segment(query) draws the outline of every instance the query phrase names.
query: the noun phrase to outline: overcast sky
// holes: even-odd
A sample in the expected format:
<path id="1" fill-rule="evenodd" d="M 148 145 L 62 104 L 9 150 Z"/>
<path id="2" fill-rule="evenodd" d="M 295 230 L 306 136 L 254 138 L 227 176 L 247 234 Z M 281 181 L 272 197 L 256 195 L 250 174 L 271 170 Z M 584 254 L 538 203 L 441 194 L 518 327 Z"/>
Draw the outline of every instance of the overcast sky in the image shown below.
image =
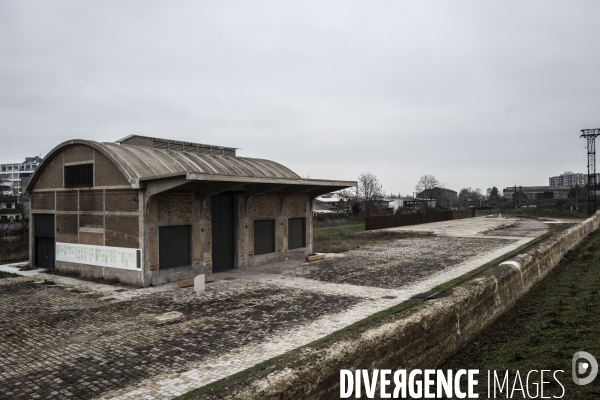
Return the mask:
<path id="1" fill-rule="evenodd" d="M 137 134 L 242 148 L 237 155 L 273 159 L 310 178 L 355 180 L 365 170 L 377 175 L 387 192 L 411 194 L 421 174 L 433 174 L 449 188 L 530 185 L 548 185 L 548 178 L 568 170 L 587 172 L 585 141 L 579 136 L 581 128 L 600 128 L 600 1 L 297 1 L 162 1 L 0 1 L 0 163 L 23 161 L 25 156 L 44 154 L 61 142 L 76 138 L 110 142 L 131 134 Z"/>

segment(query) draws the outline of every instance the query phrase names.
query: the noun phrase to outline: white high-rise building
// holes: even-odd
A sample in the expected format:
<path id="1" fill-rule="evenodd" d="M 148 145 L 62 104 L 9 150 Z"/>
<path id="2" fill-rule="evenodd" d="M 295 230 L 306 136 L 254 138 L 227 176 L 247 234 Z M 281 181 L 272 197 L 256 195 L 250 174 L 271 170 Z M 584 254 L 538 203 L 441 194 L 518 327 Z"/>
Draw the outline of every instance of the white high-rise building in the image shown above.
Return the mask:
<path id="1" fill-rule="evenodd" d="M 581 186 L 585 186 L 588 180 L 587 178 L 587 174 L 581 173 L 574 173 L 570 171 L 567 171 L 562 174 L 558 176 L 552 177 L 549 178 L 549 186 L 574 186 L 578 185 Z M 596 174 L 596 180 L 598 183 L 598 176 L 600 174 Z"/>
<path id="2" fill-rule="evenodd" d="M 15 195 L 16 194 L 22 191 L 22 187 L 24 187 L 28 181 L 36 167 L 41 163 L 42 157 L 36 156 L 34 157 L 27 157 L 23 163 L 0 164 L 0 186 L 5 186 L 1 189 L 5 189 L 8 185 L 2 185 L 2 182 L 8 182 L 12 188 Z"/>

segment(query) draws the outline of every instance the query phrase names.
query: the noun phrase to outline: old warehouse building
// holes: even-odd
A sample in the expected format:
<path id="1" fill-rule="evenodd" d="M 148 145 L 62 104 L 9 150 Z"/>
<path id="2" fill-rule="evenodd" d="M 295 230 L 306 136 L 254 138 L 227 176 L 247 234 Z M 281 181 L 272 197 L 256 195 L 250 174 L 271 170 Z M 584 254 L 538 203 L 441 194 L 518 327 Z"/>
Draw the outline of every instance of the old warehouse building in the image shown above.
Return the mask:
<path id="1" fill-rule="evenodd" d="M 30 261 L 34 266 L 51 268 L 90 277 L 102 277 L 140 286 L 154 285 L 235 268 L 245 268 L 289 258 L 301 258 L 312 253 L 312 227 L 311 208 L 312 200 L 319 195 L 355 185 L 354 181 L 332 181 L 301 178 L 291 170 L 273 161 L 236 156 L 236 149 L 133 135 L 113 143 L 102 143 L 85 140 L 70 140 L 55 147 L 43 161 L 33 175 L 26 189 L 31 194 L 30 223 Z"/>

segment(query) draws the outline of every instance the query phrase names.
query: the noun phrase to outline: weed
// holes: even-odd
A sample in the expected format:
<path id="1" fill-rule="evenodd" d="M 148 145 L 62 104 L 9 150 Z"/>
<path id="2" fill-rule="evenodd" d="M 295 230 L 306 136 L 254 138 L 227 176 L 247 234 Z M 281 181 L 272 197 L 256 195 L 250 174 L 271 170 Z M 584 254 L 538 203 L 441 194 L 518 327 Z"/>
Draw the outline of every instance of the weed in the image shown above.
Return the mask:
<path id="1" fill-rule="evenodd" d="M 19 275 L 12 273 L 8 272 L 0 271 L 0 279 L 9 278 L 18 277 Z"/>

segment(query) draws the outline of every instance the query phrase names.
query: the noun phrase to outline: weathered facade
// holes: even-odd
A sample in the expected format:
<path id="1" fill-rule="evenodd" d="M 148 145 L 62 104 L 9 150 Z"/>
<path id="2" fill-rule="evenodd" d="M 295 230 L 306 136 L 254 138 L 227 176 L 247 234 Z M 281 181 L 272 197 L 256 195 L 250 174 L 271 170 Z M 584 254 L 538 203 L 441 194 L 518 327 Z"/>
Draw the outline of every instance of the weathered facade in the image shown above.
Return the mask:
<path id="1" fill-rule="evenodd" d="M 300 258 L 312 253 L 312 226 L 311 209 L 312 199 L 322 194 L 355 185 L 353 181 L 332 181 L 304 179 L 280 164 L 268 160 L 236 157 L 235 149 L 139 136 L 132 136 L 115 143 L 75 140 L 64 142 L 51 151 L 31 178 L 26 190 L 31 193 L 30 224 L 30 261 L 34 266 L 52 268 L 91 277 L 102 277 L 140 286 L 156 285 L 234 268 L 244 268 L 290 258 Z"/>

